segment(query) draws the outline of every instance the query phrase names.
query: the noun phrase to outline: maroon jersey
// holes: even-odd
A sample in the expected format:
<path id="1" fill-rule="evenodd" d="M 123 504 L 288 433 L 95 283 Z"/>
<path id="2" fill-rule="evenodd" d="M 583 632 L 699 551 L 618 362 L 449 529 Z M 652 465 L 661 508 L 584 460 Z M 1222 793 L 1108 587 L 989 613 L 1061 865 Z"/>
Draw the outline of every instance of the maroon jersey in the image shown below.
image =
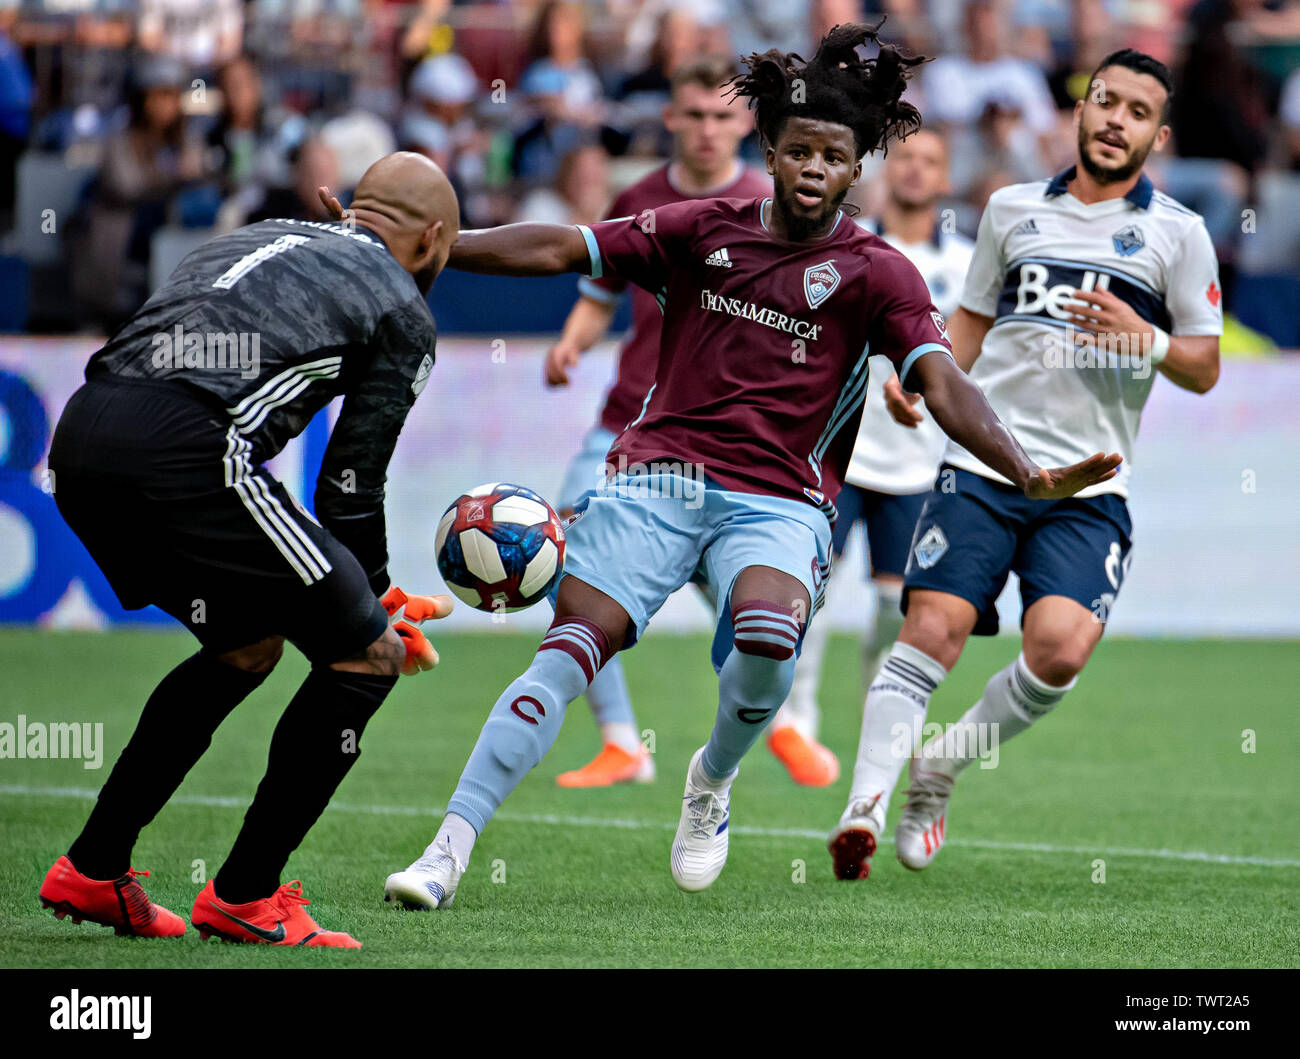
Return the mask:
<path id="1" fill-rule="evenodd" d="M 893 363 L 905 387 L 915 359 L 934 350 L 951 356 L 943 318 L 934 308 L 922 277 L 905 256 L 840 213 L 829 235 L 813 243 L 786 242 L 771 235 L 762 221 L 763 199 L 710 199 L 674 203 L 631 217 L 581 227 L 592 255 L 592 276 L 611 270 L 651 292 L 663 308 L 662 335 L 654 382 L 637 415 L 609 450 L 612 464 L 672 459 L 699 466 L 723 488 L 807 500 L 828 510 L 840 488 L 856 436 L 867 384 L 869 355 L 883 354 Z"/>
<path id="2" fill-rule="evenodd" d="M 639 412 L 646 394 L 653 383 L 659 353 L 662 313 L 654 295 L 635 287 L 631 292 L 632 322 L 619 349 L 616 377 L 607 395 L 600 416 L 601 425 L 615 434 L 620 433 Z M 606 215 L 606 219 L 635 216 L 646 210 L 675 202 L 696 200 L 708 197 L 731 197 L 746 198 L 768 195 L 772 189 L 770 179 L 744 166 L 736 179 L 704 196 L 687 195 L 674 186 L 669 175 L 670 166 L 666 165 L 653 171 L 627 188 L 615 199 Z M 607 303 L 617 300 L 627 286 L 627 280 L 608 271 L 598 279 L 583 277 L 578 283 L 582 295 Z"/>

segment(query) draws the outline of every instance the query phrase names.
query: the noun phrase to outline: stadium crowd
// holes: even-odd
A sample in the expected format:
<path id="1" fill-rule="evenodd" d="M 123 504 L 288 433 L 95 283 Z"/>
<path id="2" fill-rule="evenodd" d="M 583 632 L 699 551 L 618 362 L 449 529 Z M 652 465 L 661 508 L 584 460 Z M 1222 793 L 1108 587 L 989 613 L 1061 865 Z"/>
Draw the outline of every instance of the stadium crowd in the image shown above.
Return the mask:
<path id="1" fill-rule="evenodd" d="M 947 132 L 954 176 L 949 219 L 972 235 L 987 195 L 1001 185 L 1051 175 L 1072 158 L 1071 112 L 1099 58 L 1129 44 L 1168 62 L 1176 73 L 1172 148 L 1149 164 L 1157 185 L 1204 216 L 1221 259 L 1227 306 L 1255 331 L 1229 332 L 1225 350 L 1300 343 L 1300 4 L 1294 0 L 479 0 L 0 0 L 0 275 L 7 291 L 26 291 L 0 311 L 0 330 L 105 331 L 127 318 L 181 255 L 212 233 L 269 216 L 320 218 L 316 185 L 350 189 L 371 161 L 396 148 L 425 152 L 447 170 L 459 194 L 466 229 L 528 219 L 568 223 L 597 220 L 615 193 L 662 158 L 669 145 L 660 119 L 674 69 L 700 54 L 758 52 L 777 45 L 803 53 L 835 23 L 888 15 L 885 37 L 935 60 L 923 66 L 910 92 L 929 125 Z M 857 204 L 869 214 L 877 184 L 866 180 Z"/>

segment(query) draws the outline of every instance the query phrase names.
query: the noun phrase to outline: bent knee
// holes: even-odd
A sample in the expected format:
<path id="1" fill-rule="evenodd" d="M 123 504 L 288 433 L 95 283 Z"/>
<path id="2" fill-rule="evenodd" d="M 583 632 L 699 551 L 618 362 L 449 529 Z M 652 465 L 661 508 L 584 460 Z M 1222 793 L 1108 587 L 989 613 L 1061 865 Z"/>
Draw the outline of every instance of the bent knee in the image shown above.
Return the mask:
<path id="1" fill-rule="evenodd" d="M 794 609 L 768 600 L 752 599 L 733 604 L 732 610 L 733 640 L 736 650 L 745 654 L 783 661 L 793 656 L 801 634 L 801 625 Z"/>
<path id="2" fill-rule="evenodd" d="M 274 668 L 283 654 L 284 637 L 274 636 L 238 649 L 226 652 L 217 657 L 222 663 L 252 674 L 267 674 Z"/>
<path id="3" fill-rule="evenodd" d="M 898 640 L 920 650 L 949 671 L 956 665 L 974 622 L 973 617 L 959 612 L 961 608 L 939 602 L 920 593 L 912 596 Z M 963 600 L 958 600 L 973 614 L 975 608 Z"/>
<path id="4" fill-rule="evenodd" d="M 1058 687 L 1066 686 L 1083 670 L 1091 654 L 1092 644 L 1069 639 L 1041 639 L 1036 641 L 1026 640 L 1023 646 L 1026 665 L 1030 672 L 1045 683 Z"/>

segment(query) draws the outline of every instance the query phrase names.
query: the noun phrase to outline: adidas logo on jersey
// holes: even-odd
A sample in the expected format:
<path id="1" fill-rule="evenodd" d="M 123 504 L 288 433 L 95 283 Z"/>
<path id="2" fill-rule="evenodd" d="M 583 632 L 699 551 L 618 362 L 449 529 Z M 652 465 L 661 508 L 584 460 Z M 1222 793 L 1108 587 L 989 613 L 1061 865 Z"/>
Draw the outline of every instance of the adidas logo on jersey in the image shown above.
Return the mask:
<path id="1" fill-rule="evenodd" d="M 714 251 L 707 256 L 705 260 L 705 265 L 727 268 L 733 267 L 733 263 L 729 257 L 728 249 L 724 247 Z"/>
<path id="2" fill-rule="evenodd" d="M 1039 231 L 1036 225 L 1035 220 L 1031 217 L 1021 222 L 1013 228 L 1011 235 L 1029 235 L 1038 234 Z"/>

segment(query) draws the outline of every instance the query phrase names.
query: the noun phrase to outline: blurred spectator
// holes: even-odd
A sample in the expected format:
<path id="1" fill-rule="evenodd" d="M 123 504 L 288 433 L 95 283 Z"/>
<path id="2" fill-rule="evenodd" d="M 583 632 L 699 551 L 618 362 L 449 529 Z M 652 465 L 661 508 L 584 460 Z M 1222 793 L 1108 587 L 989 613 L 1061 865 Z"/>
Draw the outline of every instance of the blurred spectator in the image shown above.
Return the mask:
<path id="1" fill-rule="evenodd" d="M 350 190 L 354 188 L 367 168 L 380 158 L 397 150 L 396 140 L 389 125 L 377 116 L 355 106 L 341 116 L 330 119 L 320 128 L 320 136 L 334 152 L 339 164 L 339 187 Z"/>
<path id="2" fill-rule="evenodd" d="M 596 125 L 603 116 L 603 88 L 584 50 L 585 25 L 582 7 L 568 0 L 546 0 L 539 10 L 528 48 L 528 65 L 520 82 L 520 89 L 543 114 L 554 122 L 590 127 Z"/>
<path id="3" fill-rule="evenodd" d="M 967 0 L 962 14 L 967 48 L 965 55 L 944 55 L 922 68 L 926 120 L 956 126 L 973 126 L 994 103 L 1006 113 L 1014 111 L 1020 114 L 1027 129 L 1036 137 L 1049 137 L 1055 129 L 1055 114 L 1044 73 L 1034 64 L 1004 53 L 1003 42 L 1007 36 L 1001 14 L 994 0 Z"/>
<path id="4" fill-rule="evenodd" d="M 166 222 L 169 202 L 182 187 L 205 176 L 203 145 L 188 127 L 181 106 L 181 92 L 187 77 L 178 62 L 155 56 L 138 63 L 129 96 L 128 126 L 112 134 L 105 143 L 102 164 L 90 196 L 81 232 L 81 247 L 73 258 L 73 283 L 88 319 L 110 330 L 137 309 L 147 295 L 149 250 L 151 235 Z"/>
<path id="5" fill-rule="evenodd" d="M 316 221 L 329 220 L 329 216 L 320 203 L 317 193 L 319 186 L 325 186 L 334 189 L 344 186 L 341 180 L 339 162 L 332 149 L 321 138 L 311 138 L 291 152 L 291 186 L 270 189 L 260 207 L 251 212 L 245 223 L 249 223 L 270 218 L 285 218 Z"/>
<path id="6" fill-rule="evenodd" d="M 810 37 L 812 0 L 725 0 L 731 49 L 741 56 L 756 52 L 760 53 L 776 47 L 810 58 L 816 44 Z"/>
<path id="7" fill-rule="evenodd" d="M 1177 157 L 1164 158 L 1157 168 L 1158 184 L 1176 199 L 1203 216 L 1218 255 L 1224 291 L 1230 299 L 1233 293 L 1235 255 L 1241 232 L 1242 211 L 1251 194 L 1251 177 L 1263 162 L 1268 149 L 1269 87 L 1266 77 L 1250 63 L 1239 42 L 1246 18 L 1263 5 L 1256 0 L 1200 0 L 1188 11 L 1188 38 L 1177 73 L 1170 120 Z"/>
<path id="8" fill-rule="evenodd" d="M 516 220 L 543 223 L 566 224 L 592 224 L 601 220 L 611 197 L 608 174 L 608 155 L 601 146 L 592 144 L 569 151 L 562 160 L 554 187 L 537 189 L 528 194 L 520 205 Z"/>
<path id="9" fill-rule="evenodd" d="M 450 176 L 454 176 L 457 156 L 474 142 L 476 127 L 470 115 L 471 105 L 481 92 L 478 79 L 467 61 L 453 52 L 423 59 L 412 74 L 408 89 L 410 99 L 399 128 L 399 142 L 403 149 L 417 150 L 431 158 Z"/>
<path id="10" fill-rule="evenodd" d="M 1253 172 L 1263 159 L 1267 148 L 1268 88 L 1264 75 L 1251 65 L 1238 42 L 1240 30 L 1245 28 L 1240 17 L 1261 6 L 1259 0 L 1199 0 L 1188 15 L 1189 37 L 1177 75 L 1171 122 L 1178 152 L 1183 158 L 1220 159 L 1234 163 L 1247 172 Z"/>
<path id="11" fill-rule="evenodd" d="M 513 161 L 514 173 L 527 183 L 536 186 L 554 183 L 562 158 L 579 147 L 599 139 L 612 147 L 613 131 L 601 124 L 605 109 L 602 85 L 584 51 L 584 21 L 581 7 L 566 0 L 545 0 L 538 13 L 528 48 L 529 63 L 519 85 L 536 117 L 516 138 Z"/>
<path id="12" fill-rule="evenodd" d="M 217 80 L 221 95 L 221 109 L 215 124 L 208 132 L 207 141 L 214 154 L 214 164 L 221 174 L 223 193 L 232 194 L 259 179 L 274 178 L 262 156 L 269 148 L 272 138 L 267 123 L 263 100 L 261 76 L 251 59 L 241 56 L 234 59 L 221 68 Z"/>
<path id="13" fill-rule="evenodd" d="M 1116 30 L 1104 0 L 1075 0 L 1070 6 L 1070 30 L 1066 49 L 1047 78 L 1057 109 L 1073 111 L 1075 103 L 1086 96 L 1091 75 L 1103 59 L 1119 46 Z"/>
<path id="14" fill-rule="evenodd" d="M 4 30 L 0 28 L 0 233 L 7 231 L 12 223 L 15 193 L 15 178 L 18 159 L 25 147 L 30 129 L 30 114 L 33 98 L 33 84 L 21 54 Z"/>
<path id="15" fill-rule="evenodd" d="M 657 34 L 650 50 L 649 64 L 624 80 L 619 90 L 620 103 L 619 123 L 631 136 L 630 153 L 654 157 L 667 155 L 672 149 L 671 137 L 663 125 L 662 112 L 670 99 L 673 74 L 684 64 L 700 54 L 703 38 L 696 17 L 683 7 L 669 7 L 660 15 Z"/>
<path id="16" fill-rule="evenodd" d="M 446 17 L 452 5 L 452 0 L 419 0 L 418 8 L 401 38 L 400 51 L 403 58 L 417 59 L 429 54 L 448 50 L 452 43 L 452 31 L 446 23 Z"/>
<path id="17" fill-rule="evenodd" d="M 206 72 L 226 63 L 240 53 L 243 40 L 243 5 L 240 0 L 138 0 L 138 43 L 144 50 L 171 57 L 187 65 L 194 72 Z"/>
<path id="18" fill-rule="evenodd" d="M 652 53 L 663 32 L 663 20 L 666 14 L 679 11 L 688 14 L 695 23 L 698 36 L 696 55 L 726 53 L 732 52 L 727 23 L 727 0 L 641 0 L 623 32 L 623 50 L 618 72 L 624 75 L 642 70 L 652 60 Z"/>
<path id="19" fill-rule="evenodd" d="M 925 99 L 921 109 L 927 123 L 940 125 L 950 137 L 954 186 L 958 194 L 970 197 L 978 209 L 992 189 L 1005 183 L 1036 179 L 1046 174 L 1045 155 L 1056 132 L 1056 113 L 1043 71 L 1028 61 L 1003 53 L 1004 34 L 1001 11 L 992 0 L 967 0 L 963 9 L 967 54 L 942 56 L 921 69 Z"/>

